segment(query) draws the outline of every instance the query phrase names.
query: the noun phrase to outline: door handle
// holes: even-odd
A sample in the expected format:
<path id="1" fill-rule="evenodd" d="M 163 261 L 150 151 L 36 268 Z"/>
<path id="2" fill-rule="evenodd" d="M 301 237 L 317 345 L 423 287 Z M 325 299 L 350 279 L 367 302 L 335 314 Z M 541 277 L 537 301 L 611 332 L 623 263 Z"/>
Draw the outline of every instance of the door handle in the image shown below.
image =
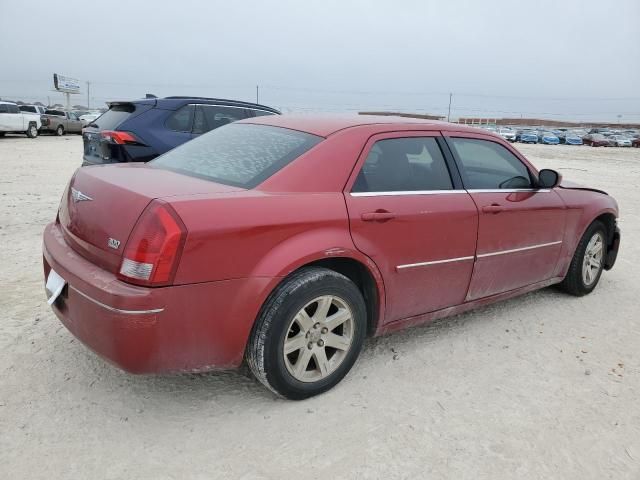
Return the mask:
<path id="1" fill-rule="evenodd" d="M 379 211 L 372 212 L 362 213 L 360 218 L 364 221 L 371 221 L 382 222 L 390 220 L 396 218 L 394 213 L 383 210 L 377 210 Z"/>
<path id="2" fill-rule="evenodd" d="M 487 205 L 482 207 L 482 212 L 485 213 L 491 213 L 496 214 L 506 210 L 506 208 L 498 204 L 490 204 L 492 205 Z"/>

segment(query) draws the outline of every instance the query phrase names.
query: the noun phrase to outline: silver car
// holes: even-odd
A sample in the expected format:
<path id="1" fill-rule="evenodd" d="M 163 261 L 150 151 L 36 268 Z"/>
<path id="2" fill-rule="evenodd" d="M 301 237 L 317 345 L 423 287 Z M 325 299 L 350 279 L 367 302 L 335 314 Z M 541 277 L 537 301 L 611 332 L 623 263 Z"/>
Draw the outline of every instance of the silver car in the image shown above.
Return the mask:
<path id="1" fill-rule="evenodd" d="M 614 135 L 610 138 L 615 141 L 615 146 L 622 147 L 631 147 L 632 143 L 631 139 L 623 135 Z"/>

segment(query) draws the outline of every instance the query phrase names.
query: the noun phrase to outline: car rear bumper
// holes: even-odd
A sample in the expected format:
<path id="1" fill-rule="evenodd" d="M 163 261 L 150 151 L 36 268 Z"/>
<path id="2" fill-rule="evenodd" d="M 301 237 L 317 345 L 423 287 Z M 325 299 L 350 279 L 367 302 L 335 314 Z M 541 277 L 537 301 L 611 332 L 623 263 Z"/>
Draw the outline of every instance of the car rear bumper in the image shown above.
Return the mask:
<path id="1" fill-rule="evenodd" d="M 160 288 L 148 288 L 135 286 L 119 281 L 114 274 L 94 265 L 74 251 L 65 241 L 59 225 L 51 223 L 45 228 L 43 249 L 45 282 L 52 268 L 67 281 L 67 285 L 52 307 L 56 315 L 69 331 L 96 353 L 122 369 L 132 373 L 190 372 L 238 367 L 242 362 L 247 339 L 264 298 L 278 279 L 274 278 L 258 278 L 236 279 Z"/>

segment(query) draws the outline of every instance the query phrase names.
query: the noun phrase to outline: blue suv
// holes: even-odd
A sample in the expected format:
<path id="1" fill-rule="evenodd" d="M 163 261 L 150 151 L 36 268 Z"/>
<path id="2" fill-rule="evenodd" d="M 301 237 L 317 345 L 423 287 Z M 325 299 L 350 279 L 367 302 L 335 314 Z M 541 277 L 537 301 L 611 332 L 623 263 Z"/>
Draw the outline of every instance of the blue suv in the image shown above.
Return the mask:
<path id="1" fill-rule="evenodd" d="M 252 103 L 230 100 L 196 97 L 149 98 L 132 101 L 109 103 L 109 110 L 86 126 L 83 130 L 83 141 L 84 145 L 83 166 L 90 165 L 126 162 L 147 162 L 171 149 L 213 129 L 238 120 L 265 115 L 278 115 L 279 111 L 270 107 Z"/>

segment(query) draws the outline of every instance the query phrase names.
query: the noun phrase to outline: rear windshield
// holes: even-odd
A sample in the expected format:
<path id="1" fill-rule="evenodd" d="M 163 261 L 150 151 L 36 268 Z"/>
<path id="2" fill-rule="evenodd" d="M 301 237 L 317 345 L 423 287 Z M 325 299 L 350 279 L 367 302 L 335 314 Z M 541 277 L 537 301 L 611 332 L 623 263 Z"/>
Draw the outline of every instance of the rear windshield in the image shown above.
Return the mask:
<path id="1" fill-rule="evenodd" d="M 214 130 L 182 145 L 153 160 L 149 165 L 229 185 L 245 188 L 253 188 L 320 142 L 323 138 L 314 135 L 284 128 L 263 125 L 245 124 L 230 124 Z"/>
<path id="2" fill-rule="evenodd" d="M 106 112 L 91 123 L 97 125 L 100 129 L 109 130 L 114 129 L 128 118 L 135 110 L 135 106 L 132 104 L 128 104 L 124 105 L 114 105 Z"/>

